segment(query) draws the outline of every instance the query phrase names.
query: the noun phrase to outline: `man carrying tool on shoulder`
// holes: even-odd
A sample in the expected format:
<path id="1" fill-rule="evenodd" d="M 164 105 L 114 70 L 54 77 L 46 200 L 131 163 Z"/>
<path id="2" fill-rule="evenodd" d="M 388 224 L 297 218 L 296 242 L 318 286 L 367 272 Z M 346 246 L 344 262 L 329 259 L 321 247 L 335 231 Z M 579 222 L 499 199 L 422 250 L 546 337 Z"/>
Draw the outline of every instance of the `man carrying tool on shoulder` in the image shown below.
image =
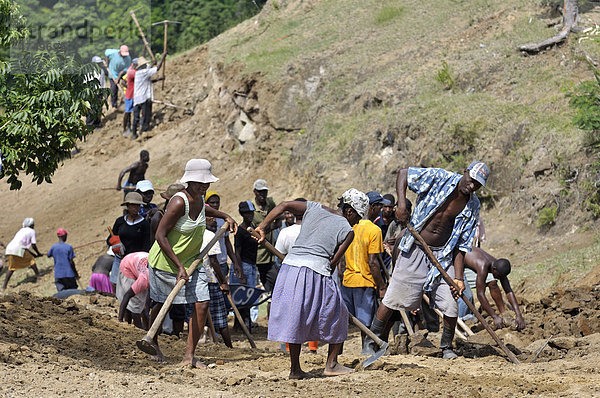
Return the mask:
<path id="1" fill-rule="evenodd" d="M 516 315 L 516 320 L 517 330 L 522 330 L 525 326 L 525 322 L 520 311 L 514 292 L 513 292 L 507 277 L 511 270 L 511 263 L 505 258 L 497 259 L 480 248 L 473 247 L 471 252 L 465 254 L 464 259 L 464 266 L 472 270 L 477 273 L 476 286 L 477 296 L 478 300 L 484 309 L 492 318 L 496 328 L 502 328 L 504 325 L 504 321 L 501 315 L 506 311 L 501 298 L 497 303 L 499 314 L 494 311 L 486 297 L 485 292 L 489 276 L 499 280 Z"/>
<path id="2" fill-rule="evenodd" d="M 414 310 L 420 307 L 423 291 L 428 295 L 432 306 L 441 310 L 444 315 L 444 326 L 440 346 L 444 359 L 452 359 L 458 357 L 451 348 L 458 314 L 457 299 L 465 288 L 463 277 L 463 268 L 465 253 L 470 252 L 474 238 L 480 207 L 480 203 L 474 192 L 486 183 L 490 170 L 483 162 L 475 161 L 461 175 L 436 168 L 415 168 L 401 169 L 398 175 L 397 184 L 398 204 L 395 216 L 403 226 L 410 222 L 431 248 L 438 261 L 452 278 L 459 288 L 458 292 L 453 290 L 441 277 L 439 271 L 435 268 L 425 251 L 407 229 L 399 245 L 400 253 L 385 296 L 372 323 L 371 330 L 383 340 L 387 339 L 383 331 L 394 310 Z M 407 212 L 405 199 L 407 187 L 418 194 L 417 202 L 412 216 Z"/>

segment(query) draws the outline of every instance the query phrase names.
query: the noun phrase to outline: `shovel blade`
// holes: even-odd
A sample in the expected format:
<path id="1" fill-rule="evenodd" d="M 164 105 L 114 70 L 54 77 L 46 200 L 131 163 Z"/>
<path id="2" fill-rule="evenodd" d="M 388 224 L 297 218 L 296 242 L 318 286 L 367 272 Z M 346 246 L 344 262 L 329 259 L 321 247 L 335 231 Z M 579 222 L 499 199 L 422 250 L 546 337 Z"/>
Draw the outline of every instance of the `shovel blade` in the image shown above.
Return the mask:
<path id="1" fill-rule="evenodd" d="M 365 369 L 385 354 L 389 345 L 387 342 L 382 342 L 382 344 L 377 352 L 362 362 L 362 365 Z"/>
<path id="2" fill-rule="evenodd" d="M 156 347 L 154 345 L 152 339 L 147 336 L 146 336 L 140 340 L 136 341 L 136 344 L 139 349 L 144 352 L 151 355 L 156 355 L 157 353 Z"/>

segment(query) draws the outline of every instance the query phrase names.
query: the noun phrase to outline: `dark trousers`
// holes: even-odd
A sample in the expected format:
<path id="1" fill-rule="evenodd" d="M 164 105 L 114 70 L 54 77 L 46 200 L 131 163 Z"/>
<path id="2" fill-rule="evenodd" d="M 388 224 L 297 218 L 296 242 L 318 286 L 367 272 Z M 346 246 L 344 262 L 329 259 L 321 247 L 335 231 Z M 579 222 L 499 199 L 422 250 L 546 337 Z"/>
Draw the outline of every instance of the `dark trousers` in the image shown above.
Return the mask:
<path id="1" fill-rule="evenodd" d="M 55 279 L 55 285 L 57 289 L 59 292 L 63 290 L 72 289 L 77 289 L 77 283 L 75 278 L 73 277 L 68 277 L 64 278 L 61 278 Z"/>
<path id="2" fill-rule="evenodd" d="M 109 79 L 110 83 L 111 99 L 111 104 L 113 108 L 117 108 L 118 106 L 118 90 L 119 92 L 118 86 L 114 83 L 113 79 Z"/>
<path id="3" fill-rule="evenodd" d="M 137 128 L 140 122 L 140 110 L 142 113 L 142 123 L 140 132 L 148 131 L 150 129 L 150 125 L 152 112 L 152 100 L 148 98 L 148 100 L 140 104 L 134 105 L 133 116 L 133 126 L 132 130 L 134 134 L 137 133 Z"/>

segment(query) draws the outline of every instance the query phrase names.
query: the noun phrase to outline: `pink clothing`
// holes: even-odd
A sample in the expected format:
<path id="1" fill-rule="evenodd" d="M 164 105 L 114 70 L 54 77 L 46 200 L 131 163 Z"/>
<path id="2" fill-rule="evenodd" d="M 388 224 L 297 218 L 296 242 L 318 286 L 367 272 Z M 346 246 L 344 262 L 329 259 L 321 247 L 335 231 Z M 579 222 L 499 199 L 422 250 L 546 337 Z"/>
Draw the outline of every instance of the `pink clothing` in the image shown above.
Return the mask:
<path id="1" fill-rule="evenodd" d="M 114 291 L 112 285 L 108 276 L 104 274 L 98 273 L 92 273 L 89 284 L 93 289 L 98 291 L 103 292 L 114 294 Z"/>
<path id="2" fill-rule="evenodd" d="M 120 267 L 120 272 L 126 277 L 136 280 L 131 287 L 133 291 L 136 295 L 149 288 L 148 256 L 148 252 L 136 252 L 127 255 L 121 260 Z"/>
<path id="3" fill-rule="evenodd" d="M 133 68 L 133 64 L 132 64 L 127 71 L 126 78 L 127 76 L 127 88 L 125 94 L 125 98 L 128 99 L 133 99 L 134 97 L 134 82 L 136 71 L 137 70 Z"/>

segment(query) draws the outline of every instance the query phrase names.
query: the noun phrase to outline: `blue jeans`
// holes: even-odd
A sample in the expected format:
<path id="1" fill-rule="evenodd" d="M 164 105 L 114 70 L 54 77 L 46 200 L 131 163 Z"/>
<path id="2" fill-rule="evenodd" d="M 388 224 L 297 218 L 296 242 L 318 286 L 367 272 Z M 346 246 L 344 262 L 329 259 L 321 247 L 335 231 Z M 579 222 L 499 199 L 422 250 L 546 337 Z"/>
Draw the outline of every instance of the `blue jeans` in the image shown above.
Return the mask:
<path id="1" fill-rule="evenodd" d="M 256 266 L 253 264 L 242 262 L 242 268 L 244 275 L 246 279 L 246 284 L 252 287 L 256 287 Z M 235 283 L 239 284 L 241 283 L 239 279 L 235 274 L 232 264 L 232 268 L 230 274 L 230 283 Z"/>
<path id="2" fill-rule="evenodd" d="M 367 327 L 370 327 L 373 318 L 378 308 L 375 288 L 369 287 L 345 287 L 342 282 L 341 289 L 342 297 L 347 307 L 348 311 Z"/>
<path id="3" fill-rule="evenodd" d="M 458 316 L 463 320 L 469 320 L 475 318 L 472 312 L 465 302 L 461 297 L 458 301 Z M 466 298 L 473 304 L 474 302 L 472 291 L 467 281 L 466 276 L 464 279 L 466 288 L 463 293 Z"/>
<path id="4" fill-rule="evenodd" d="M 114 284 L 117 284 L 119 272 L 120 272 L 120 266 L 121 258 L 115 255 L 113 258 L 113 262 L 111 271 L 110 272 L 110 282 Z"/>

